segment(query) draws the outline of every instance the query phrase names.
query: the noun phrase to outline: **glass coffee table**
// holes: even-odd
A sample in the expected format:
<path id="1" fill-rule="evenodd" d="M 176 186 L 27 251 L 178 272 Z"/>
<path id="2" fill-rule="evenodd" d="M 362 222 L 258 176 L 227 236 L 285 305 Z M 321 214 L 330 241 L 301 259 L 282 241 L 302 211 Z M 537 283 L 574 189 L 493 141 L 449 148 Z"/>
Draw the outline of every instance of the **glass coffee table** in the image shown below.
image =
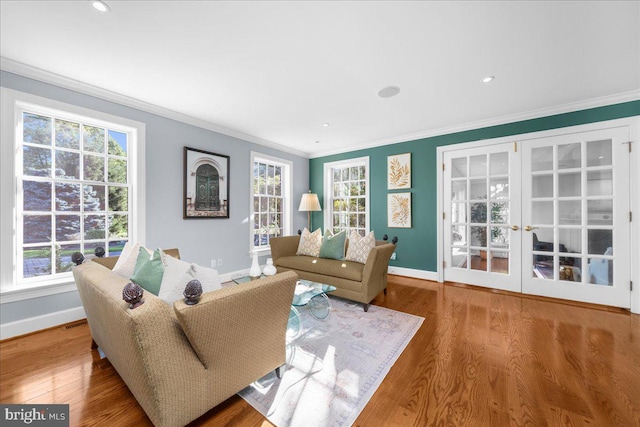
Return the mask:
<path id="1" fill-rule="evenodd" d="M 296 284 L 289 318 L 288 329 L 288 335 L 293 337 L 297 335 L 301 329 L 301 318 L 297 307 L 307 306 L 312 316 L 317 319 L 323 319 L 327 318 L 331 310 L 331 302 L 326 293 L 335 291 L 336 287 L 329 285 L 300 279 Z"/>

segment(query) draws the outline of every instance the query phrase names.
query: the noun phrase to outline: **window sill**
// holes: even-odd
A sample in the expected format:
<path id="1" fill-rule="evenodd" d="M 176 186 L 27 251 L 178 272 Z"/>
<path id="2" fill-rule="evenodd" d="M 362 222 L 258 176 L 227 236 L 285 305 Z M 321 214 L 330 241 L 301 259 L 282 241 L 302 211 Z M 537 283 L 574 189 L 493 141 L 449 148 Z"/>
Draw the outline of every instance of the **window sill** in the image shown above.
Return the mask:
<path id="1" fill-rule="evenodd" d="M 42 283 L 34 284 L 28 287 L 24 287 L 15 289 L 8 289 L 0 291 L 0 305 L 7 303 L 9 303 L 52 295 L 63 293 L 72 292 L 77 290 L 73 277 L 60 279 L 55 282 Z"/>

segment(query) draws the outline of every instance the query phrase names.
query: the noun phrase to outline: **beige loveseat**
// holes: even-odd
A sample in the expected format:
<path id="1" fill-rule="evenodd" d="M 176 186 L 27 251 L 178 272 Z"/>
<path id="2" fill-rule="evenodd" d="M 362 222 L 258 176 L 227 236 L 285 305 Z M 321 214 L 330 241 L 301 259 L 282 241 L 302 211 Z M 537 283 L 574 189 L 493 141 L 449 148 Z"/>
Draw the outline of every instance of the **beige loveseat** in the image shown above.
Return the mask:
<path id="1" fill-rule="evenodd" d="M 279 373 L 279 368 L 286 363 L 286 328 L 297 276 L 293 273 L 280 274 L 267 278 L 203 294 L 196 305 L 186 305 L 181 299 L 171 306 L 151 293 L 145 292 L 143 304 L 131 310 L 123 298 L 123 287 L 130 281 L 98 263 L 113 265 L 113 260 L 102 259 L 97 262 L 89 261 L 74 267 L 74 275 L 94 342 L 99 346 L 149 417 L 156 426 L 184 426 L 274 369 Z"/>
<path id="2" fill-rule="evenodd" d="M 381 290 L 386 294 L 387 282 L 387 269 L 389 260 L 396 247 L 395 244 L 384 241 L 376 241 L 376 245 L 369 254 L 365 264 L 349 261 L 296 255 L 301 236 L 285 236 L 285 237 L 270 238 L 271 254 L 278 273 L 289 271 L 295 271 L 301 279 L 332 285 L 337 288 L 332 295 L 363 303 L 365 311 L 368 311 L 368 305 Z"/>

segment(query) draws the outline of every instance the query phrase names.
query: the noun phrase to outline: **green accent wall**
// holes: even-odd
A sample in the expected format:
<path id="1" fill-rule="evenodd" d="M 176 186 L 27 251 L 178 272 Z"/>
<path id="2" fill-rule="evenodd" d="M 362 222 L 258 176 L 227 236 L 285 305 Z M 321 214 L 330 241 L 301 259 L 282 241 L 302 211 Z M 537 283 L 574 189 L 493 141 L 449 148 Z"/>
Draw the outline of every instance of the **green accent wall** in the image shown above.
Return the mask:
<path id="1" fill-rule="evenodd" d="M 317 194 L 322 202 L 324 196 L 323 181 L 323 167 L 325 163 L 366 156 L 370 158 L 370 226 L 379 240 L 385 233 L 391 238 L 398 235 L 397 260 L 390 260 L 390 265 L 394 266 L 427 271 L 437 271 L 437 223 L 439 216 L 436 211 L 437 203 L 437 147 L 454 144 L 504 137 L 635 116 L 640 116 L 640 100 L 618 104 L 471 130 L 448 134 L 311 159 L 309 163 L 309 183 L 311 191 Z M 386 202 L 388 192 L 386 178 L 387 156 L 408 152 L 412 153 L 412 188 L 407 191 L 412 191 L 412 229 L 387 228 Z M 324 230 L 323 212 L 312 213 L 314 226 L 320 224 Z"/>

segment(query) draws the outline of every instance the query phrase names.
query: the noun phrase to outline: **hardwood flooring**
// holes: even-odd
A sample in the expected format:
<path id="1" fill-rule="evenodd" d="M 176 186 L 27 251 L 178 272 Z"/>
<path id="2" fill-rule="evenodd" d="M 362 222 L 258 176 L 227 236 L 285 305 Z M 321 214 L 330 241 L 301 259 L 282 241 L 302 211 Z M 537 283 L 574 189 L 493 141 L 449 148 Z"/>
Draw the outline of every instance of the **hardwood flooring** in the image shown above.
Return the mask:
<path id="1" fill-rule="evenodd" d="M 640 316 L 623 311 L 494 291 L 462 285 L 438 283 L 390 275 L 388 295 L 378 295 L 373 304 L 426 317 L 423 325 L 357 419 L 356 426 L 640 426 Z M 91 348 L 89 329 L 84 321 L 0 342 L 0 403 L 69 403 L 71 426 L 145 426 L 151 423 L 108 361 Z M 272 426 L 269 422 L 243 400 L 235 395 L 194 422 L 192 426 Z"/>

